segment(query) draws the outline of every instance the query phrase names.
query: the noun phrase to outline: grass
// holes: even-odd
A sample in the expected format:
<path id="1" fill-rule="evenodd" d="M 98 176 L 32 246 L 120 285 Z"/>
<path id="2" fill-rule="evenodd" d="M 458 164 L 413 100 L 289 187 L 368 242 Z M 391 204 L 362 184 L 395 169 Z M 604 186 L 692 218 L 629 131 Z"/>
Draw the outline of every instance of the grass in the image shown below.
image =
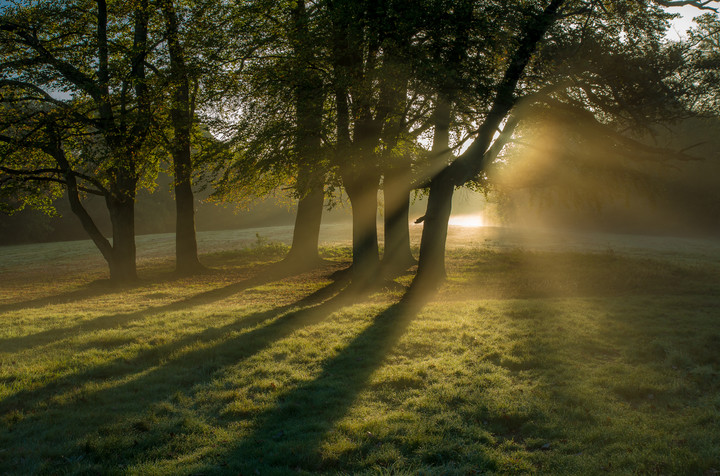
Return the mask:
<path id="1" fill-rule="evenodd" d="M 718 474 L 720 470 L 720 273 L 714 257 L 702 265 L 615 254 L 457 248 L 448 252 L 448 281 L 436 297 L 419 310 L 397 305 L 411 272 L 361 298 L 346 293 L 340 271 L 350 262 L 348 248 L 324 248 L 327 266 L 298 275 L 281 274 L 273 265 L 287 249 L 283 245 L 260 243 L 242 250 L 218 252 L 202 257 L 215 271 L 195 278 L 170 279 L 171 262 L 162 259 L 145 262 L 142 286 L 116 290 L 101 280 L 104 269 L 17 269 L 3 276 L 0 294 L 0 474 L 433 474 Z"/>

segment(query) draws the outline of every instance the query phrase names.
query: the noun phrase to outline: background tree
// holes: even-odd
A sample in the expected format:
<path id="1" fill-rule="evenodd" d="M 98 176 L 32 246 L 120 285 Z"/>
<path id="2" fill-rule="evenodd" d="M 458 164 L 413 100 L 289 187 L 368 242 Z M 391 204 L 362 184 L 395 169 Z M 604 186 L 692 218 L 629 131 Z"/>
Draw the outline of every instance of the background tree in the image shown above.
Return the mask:
<path id="1" fill-rule="evenodd" d="M 235 53 L 234 66 L 238 83 L 231 87 L 236 96 L 232 102 L 234 110 L 224 128 L 235 151 L 235 158 L 221 167 L 221 178 L 216 183 L 216 197 L 231 201 L 247 201 L 289 189 L 298 203 L 291 249 L 285 263 L 295 267 L 319 262 L 318 245 L 321 218 L 324 204 L 327 169 L 326 152 L 325 83 L 322 70 L 322 45 L 316 13 L 317 5 L 306 6 L 306 2 L 257 2 L 235 8 L 233 14 L 247 35 Z"/>
<path id="2" fill-rule="evenodd" d="M 497 139 L 505 140 L 517 120 L 509 120 L 521 105 L 544 99 L 574 96 L 575 104 L 594 114 L 601 124 L 609 117 L 621 117 L 632 112 L 633 101 L 647 101 L 658 110 L 672 110 L 677 104 L 646 94 L 663 89 L 663 74 L 651 74 L 650 68 L 645 68 L 629 82 L 622 85 L 607 74 L 594 76 L 600 82 L 589 89 L 621 87 L 612 91 L 614 96 L 604 109 L 592 103 L 595 98 L 585 93 L 575 94 L 575 79 L 593 77 L 593 65 L 619 49 L 620 53 L 626 50 L 658 52 L 664 39 L 668 16 L 658 7 L 647 4 L 616 2 L 601 5 L 594 2 L 574 2 L 552 1 L 521 5 L 505 5 L 511 10 L 525 12 L 513 27 L 510 41 L 501 43 L 501 50 L 494 54 L 484 50 L 483 56 L 504 58 L 497 68 L 486 62 L 497 81 L 489 88 L 480 92 L 488 98 L 486 111 L 477 115 L 479 126 L 473 134 L 474 141 L 467 149 L 432 178 L 427 212 L 425 219 L 418 272 L 411 290 L 434 288 L 443 274 L 443 248 L 453 188 L 467 184 L 481 176 L 498 152 Z M 593 56 L 575 56 L 586 45 L 596 45 Z M 600 31 L 613 44 L 603 43 L 596 34 Z M 568 61 L 574 57 L 589 58 L 589 63 Z M 615 63 L 615 76 L 626 63 Z M 510 18 L 509 11 L 500 13 L 500 18 Z M 651 116 L 637 116 L 642 120 L 651 121 Z M 501 132 L 512 124 L 505 135 Z M 508 55 L 501 54 L 507 47 Z M 475 13 L 486 14 L 476 9 Z"/>
<path id="3" fill-rule="evenodd" d="M 104 196 L 111 220 L 113 238 L 111 247 L 92 232 L 93 239 L 109 263 L 111 279 L 124 282 L 136 279 L 134 228 L 134 205 L 136 192 L 141 176 L 153 167 L 142 159 L 147 149 L 151 126 L 152 105 L 149 82 L 153 79 L 146 74 L 150 20 L 147 0 L 139 0 L 130 4 L 108 4 L 103 0 L 92 2 L 80 0 L 71 4 L 31 4 L 5 9 L 0 22 L 0 42 L 2 46 L 1 85 L 13 104 L 32 103 L 15 107 L 34 115 L 36 110 L 42 111 L 44 118 L 36 131 L 32 121 L 30 130 L 16 131 L 6 122 L 6 143 L 12 146 L 22 145 L 51 156 L 57 162 L 69 154 L 81 156 L 93 175 L 84 175 Z M 72 169 L 58 162 L 57 172 L 49 172 L 5 167 L 6 174 L 47 181 L 37 175 L 37 171 L 64 176 L 64 182 L 72 188 Z M 64 131 L 56 131 L 46 120 L 54 116 L 65 118 Z M 73 209 L 87 230 L 98 228 L 89 225 L 90 218 L 75 205 Z M 73 131 L 77 140 L 69 141 L 66 131 Z M 49 107 L 57 111 L 48 116 Z M 74 200 L 72 190 L 68 188 L 69 196 Z M 43 130 L 41 138 L 34 134 Z M 5 179 L 6 184 L 18 181 Z"/>
<path id="4" fill-rule="evenodd" d="M 202 269 L 198 256 L 195 223 L 194 194 L 192 188 L 192 164 L 191 137 L 193 125 L 194 108 L 185 49 L 181 39 L 180 22 L 174 2 L 170 0 L 160 0 L 159 5 L 162 11 L 165 27 L 165 37 L 169 59 L 168 82 L 171 90 L 170 105 L 170 118 L 173 134 L 169 147 L 173 163 L 175 200 L 176 204 L 176 271 L 181 274 L 192 274 Z"/>
<path id="5" fill-rule="evenodd" d="M 171 0 L 157 0 L 153 5 L 161 12 L 162 22 L 161 32 L 165 48 L 158 51 L 154 66 L 164 88 L 158 88 L 159 99 L 167 102 L 167 113 L 159 114 L 158 121 L 166 125 L 167 134 L 162 136 L 162 142 L 172 158 L 173 182 L 176 210 L 176 271 L 181 274 L 192 274 L 204 269 L 198 258 L 195 224 L 195 201 L 192 180 L 205 181 L 211 180 L 202 168 L 213 168 L 214 162 L 226 159 L 227 147 L 208 132 L 208 127 L 218 119 L 212 112 L 216 104 L 222 104 L 236 93 L 234 69 L 228 66 L 236 63 L 245 43 L 243 35 L 237 33 L 238 23 L 229 4 L 205 0 L 186 2 Z"/>

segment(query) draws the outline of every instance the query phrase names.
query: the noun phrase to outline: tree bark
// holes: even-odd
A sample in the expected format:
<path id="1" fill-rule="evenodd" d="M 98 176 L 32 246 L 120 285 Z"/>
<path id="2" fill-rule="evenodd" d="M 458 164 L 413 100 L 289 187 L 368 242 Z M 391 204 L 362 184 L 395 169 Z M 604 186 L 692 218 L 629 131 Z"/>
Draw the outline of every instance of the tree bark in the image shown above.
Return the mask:
<path id="1" fill-rule="evenodd" d="M 129 283 L 137 280 L 135 235 L 134 226 L 134 196 L 121 199 L 111 197 L 106 200 L 111 220 L 113 237 L 112 250 L 112 258 L 109 263 L 111 281 L 122 284 Z"/>
<path id="2" fill-rule="evenodd" d="M 299 198 L 296 215 L 291 249 L 286 260 L 294 265 L 305 266 L 312 266 L 320 261 L 318 250 L 319 236 L 321 222 L 324 203 L 324 187 L 322 181 L 316 179 L 308 188 L 304 195 Z M 299 171 L 299 179 L 310 173 L 307 167 L 301 167 Z"/>
<path id="3" fill-rule="evenodd" d="M 78 183 L 65 154 L 60 137 L 53 126 L 46 128 L 51 138 L 51 143 L 47 151 L 54 159 L 64 173 L 65 177 L 65 184 L 71 210 L 78 218 L 83 228 L 108 263 L 113 259 L 113 251 L 112 246 L 105 236 L 101 232 L 81 201 Z M 103 193 L 105 197 L 109 196 L 104 188 L 102 190 L 98 190 L 98 194 Z"/>
<path id="4" fill-rule="evenodd" d="M 408 292 L 420 295 L 435 291 L 446 276 L 445 259 L 445 249 L 449 219 L 451 212 L 454 187 L 451 178 L 448 173 L 442 172 L 432 179 L 422 234 L 417 273 Z"/>
<path id="5" fill-rule="evenodd" d="M 176 272 L 184 275 L 193 274 L 204 269 L 198 258 L 198 253 L 195 224 L 194 196 L 191 186 L 190 174 L 182 162 L 175 161 L 175 182 L 176 218 Z"/>
<path id="6" fill-rule="evenodd" d="M 451 211 L 454 188 L 451 175 L 446 165 L 451 157 L 449 145 L 449 129 L 451 114 L 451 106 L 448 100 L 443 95 L 439 95 L 434 115 L 434 133 L 432 153 L 434 157 L 432 167 L 433 171 L 440 166 L 441 172 L 433 174 L 430 182 L 428 202 L 424 219 L 417 273 L 408 292 L 409 296 L 422 296 L 429 292 L 434 292 L 446 276 L 445 263 L 445 248 L 449 219 Z"/>
<path id="7" fill-rule="evenodd" d="M 410 163 L 406 161 L 401 161 L 386 168 L 383 182 L 384 202 L 384 227 L 385 247 L 382 262 L 383 268 L 391 273 L 396 271 L 405 269 L 417 262 L 411 253 L 409 227 L 409 214 L 411 183 L 411 176 Z"/>
<path id="8" fill-rule="evenodd" d="M 192 116 L 188 74 L 185 62 L 183 47 L 179 38 L 177 15 L 172 0 L 162 1 L 162 8 L 165 19 L 170 65 L 170 83 L 172 88 L 170 117 L 174 133 L 170 148 L 174 167 L 174 187 L 176 206 L 176 272 L 184 275 L 193 274 L 204 269 L 198 258 L 195 224 L 194 196 L 191 183 L 192 179 L 191 140 Z"/>
<path id="9" fill-rule="evenodd" d="M 378 244 L 377 221 L 377 212 L 378 206 L 377 193 L 379 186 L 379 178 L 375 177 L 364 180 L 356 180 L 352 182 L 345 181 L 345 188 L 352 207 L 353 246 L 352 283 L 358 285 L 366 285 L 378 273 L 380 265 Z"/>
<path id="10" fill-rule="evenodd" d="M 450 97 L 440 94 L 435 113 L 435 133 L 433 151 L 437 156 L 444 159 L 437 162 L 442 168 L 438 173 L 431 172 L 430 193 L 424 224 L 417 274 L 408 292 L 408 298 L 421 297 L 429 291 L 435 291 L 445 275 L 444 249 L 452 203 L 454 186 L 461 186 L 474 178 L 483 170 L 493 138 L 498 128 L 517 102 L 516 91 L 517 85 L 540 42 L 555 20 L 565 0 L 551 0 L 542 13 L 530 20 L 497 88 L 492 105 L 471 146 L 457 159 L 449 164 L 448 130 L 450 119 Z"/>
<path id="11" fill-rule="evenodd" d="M 294 89 L 296 116 L 296 128 L 294 142 L 297 156 L 298 172 L 296 187 L 298 202 L 292 245 L 286 261 L 292 265 L 309 266 L 319 262 L 318 243 L 324 200 L 324 166 L 321 159 L 322 123 L 324 93 L 322 80 L 313 68 L 316 47 L 310 35 L 304 0 L 300 0 L 293 5 L 291 12 L 293 23 L 291 30 L 291 38 L 295 61 L 294 70 L 295 82 Z"/>

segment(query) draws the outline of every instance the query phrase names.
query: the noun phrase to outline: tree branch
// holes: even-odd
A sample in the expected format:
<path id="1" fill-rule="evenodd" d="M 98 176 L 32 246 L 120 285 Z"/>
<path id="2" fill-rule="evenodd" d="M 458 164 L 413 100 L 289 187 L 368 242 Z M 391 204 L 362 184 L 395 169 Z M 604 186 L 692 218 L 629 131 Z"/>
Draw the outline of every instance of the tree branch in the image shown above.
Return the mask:
<path id="1" fill-rule="evenodd" d="M 7 174 L 22 178 L 22 181 L 45 182 L 58 183 L 66 186 L 69 184 L 66 180 L 56 177 L 37 175 L 33 175 L 33 171 L 22 171 L 10 169 L 4 167 L 0 167 L 0 171 L 7 173 Z M 76 187 L 80 191 L 94 195 L 101 196 L 105 196 L 105 194 L 101 191 L 80 186 Z"/>
<path id="2" fill-rule="evenodd" d="M 17 36 L 21 42 L 35 51 L 39 56 L 41 62 L 52 66 L 66 79 L 87 93 L 97 101 L 102 100 L 102 90 L 95 84 L 93 80 L 71 64 L 55 57 L 51 52 L 47 50 L 36 36 L 31 34 L 23 26 L 3 21 L 0 25 L 0 30 L 9 32 Z"/>
<path id="3" fill-rule="evenodd" d="M 710 0 L 700 1 L 662 0 L 653 0 L 655 3 L 665 7 L 671 7 L 692 6 L 702 10 L 705 10 L 717 12 L 720 6 L 708 6 L 719 2 Z"/>

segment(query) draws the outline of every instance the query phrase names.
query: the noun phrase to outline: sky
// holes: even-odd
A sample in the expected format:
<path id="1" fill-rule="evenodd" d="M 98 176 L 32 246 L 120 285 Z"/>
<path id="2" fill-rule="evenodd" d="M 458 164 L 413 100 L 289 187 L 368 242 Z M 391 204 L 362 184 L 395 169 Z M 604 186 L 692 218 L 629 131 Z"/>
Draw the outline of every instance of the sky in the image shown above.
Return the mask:
<path id="1" fill-rule="evenodd" d="M 668 32 L 668 37 L 675 40 L 680 39 L 693 24 L 692 19 L 696 16 L 706 13 L 710 11 L 700 9 L 690 6 L 685 6 L 683 7 L 677 7 L 667 8 L 668 11 L 672 13 L 680 13 L 681 17 L 674 20 L 673 19 L 672 26 Z M 720 1 L 712 3 L 718 4 L 716 6 L 720 8 Z"/>

